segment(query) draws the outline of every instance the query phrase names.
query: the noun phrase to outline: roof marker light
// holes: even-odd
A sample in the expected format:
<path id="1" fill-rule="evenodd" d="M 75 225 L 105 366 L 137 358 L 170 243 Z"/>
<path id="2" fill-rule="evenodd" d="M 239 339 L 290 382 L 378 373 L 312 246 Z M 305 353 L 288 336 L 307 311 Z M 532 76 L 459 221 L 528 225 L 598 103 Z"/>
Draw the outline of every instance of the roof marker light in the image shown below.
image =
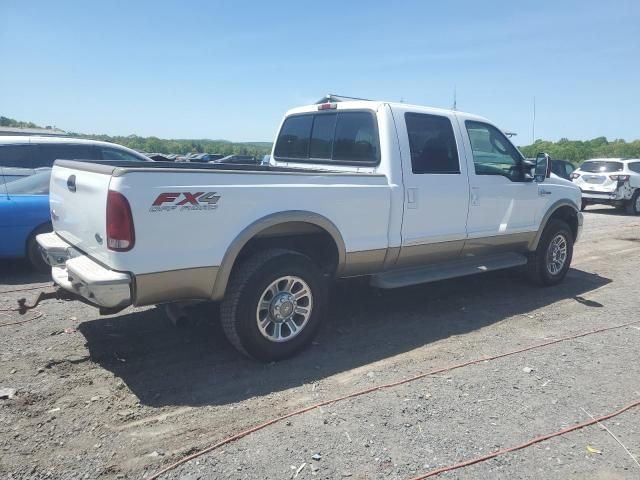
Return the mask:
<path id="1" fill-rule="evenodd" d="M 325 103 L 318 105 L 318 110 L 324 110 L 337 109 L 337 103 Z"/>

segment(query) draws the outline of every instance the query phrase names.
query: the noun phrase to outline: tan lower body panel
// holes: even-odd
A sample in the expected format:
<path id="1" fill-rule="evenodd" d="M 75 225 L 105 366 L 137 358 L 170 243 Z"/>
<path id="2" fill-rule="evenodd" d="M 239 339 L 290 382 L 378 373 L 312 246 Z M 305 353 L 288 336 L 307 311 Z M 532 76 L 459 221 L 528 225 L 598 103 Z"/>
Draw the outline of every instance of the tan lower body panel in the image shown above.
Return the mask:
<path id="1" fill-rule="evenodd" d="M 210 299 L 218 270 L 218 267 L 201 267 L 137 275 L 135 279 L 135 291 L 134 306 L 151 305 L 171 301 L 179 300 Z"/>
<path id="2" fill-rule="evenodd" d="M 365 275 L 378 272 L 382 270 L 387 253 L 387 249 L 377 249 L 373 250 L 350 252 L 346 252 L 346 259 L 344 268 L 340 275 L 344 277 L 351 276 Z"/>
<path id="3" fill-rule="evenodd" d="M 465 255 L 487 255 L 499 253 L 510 252 L 524 253 L 529 250 L 529 245 L 538 232 L 537 231 L 526 232 L 492 236 L 479 238 L 471 238 L 466 240 L 462 254 Z"/>
<path id="4" fill-rule="evenodd" d="M 442 242 L 405 246 L 401 247 L 399 256 L 396 263 L 392 268 L 401 268 L 422 265 L 429 263 L 438 263 L 449 259 L 458 257 L 465 243 L 465 240 L 457 240 L 455 241 Z"/>

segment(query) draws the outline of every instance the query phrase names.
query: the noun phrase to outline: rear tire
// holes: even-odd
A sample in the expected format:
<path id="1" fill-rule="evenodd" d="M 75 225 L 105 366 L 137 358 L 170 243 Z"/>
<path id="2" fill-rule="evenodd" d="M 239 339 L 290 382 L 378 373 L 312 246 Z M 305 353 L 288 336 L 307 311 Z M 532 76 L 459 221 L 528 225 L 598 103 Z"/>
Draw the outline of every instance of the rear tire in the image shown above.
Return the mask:
<path id="1" fill-rule="evenodd" d="M 631 215 L 640 215 L 640 189 L 636 189 L 630 201 L 627 203 L 626 208 L 627 213 Z"/>
<path id="2" fill-rule="evenodd" d="M 51 273 L 51 268 L 43 257 L 40 247 L 36 240 L 36 236 L 42 233 L 47 233 L 52 231 L 51 225 L 42 225 L 32 232 L 27 242 L 27 251 L 26 251 L 28 260 L 33 269 L 39 273 Z"/>
<path id="3" fill-rule="evenodd" d="M 573 251 L 574 236 L 568 224 L 561 220 L 555 219 L 551 219 L 546 226 L 541 237 L 536 251 L 530 254 L 528 263 L 526 267 L 529 280 L 538 285 L 545 286 L 551 286 L 560 283 L 566 275 L 571 263 Z"/>
<path id="4" fill-rule="evenodd" d="M 282 249 L 270 249 L 258 253 L 243 261 L 232 273 L 227 288 L 227 294 L 221 305 L 221 324 L 227 337 L 234 347 L 247 356 L 262 361 L 274 361 L 290 357 L 311 343 L 319 328 L 327 297 L 327 285 L 320 269 L 306 256 L 296 252 Z"/>

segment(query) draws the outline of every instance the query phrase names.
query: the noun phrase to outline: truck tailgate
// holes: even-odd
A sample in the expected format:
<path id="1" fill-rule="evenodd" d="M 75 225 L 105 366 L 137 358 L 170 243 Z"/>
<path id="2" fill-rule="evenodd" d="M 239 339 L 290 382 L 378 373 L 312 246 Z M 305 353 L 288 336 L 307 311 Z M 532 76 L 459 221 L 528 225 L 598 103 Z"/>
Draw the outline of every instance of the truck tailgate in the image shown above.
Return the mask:
<path id="1" fill-rule="evenodd" d="M 72 169 L 56 165 L 53 169 L 50 184 L 50 205 L 53 228 L 61 237 L 74 246 L 96 259 L 106 263 L 108 254 L 106 243 L 106 207 L 107 197 L 111 175 L 93 171 L 74 168 Z"/>

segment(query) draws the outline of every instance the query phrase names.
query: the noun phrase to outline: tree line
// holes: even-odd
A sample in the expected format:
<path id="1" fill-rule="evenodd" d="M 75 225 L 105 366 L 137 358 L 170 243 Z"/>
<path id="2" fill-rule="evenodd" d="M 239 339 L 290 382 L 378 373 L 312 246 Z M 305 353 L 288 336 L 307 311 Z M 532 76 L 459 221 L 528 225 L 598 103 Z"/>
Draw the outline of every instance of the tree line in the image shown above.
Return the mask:
<path id="1" fill-rule="evenodd" d="M 591 140 L 583 141 L 570 140 L 563 138 L 556 142 L 552 142 L 543 140 L 537 140 L 531 145 L 519 147 L 524 156 L 528 158 L 534 158 L 538 152 L 543 152 L 547 153 L 554 159 L 561 159 L 569 161 L 573 163 L 577 166 L 585 160 L 591 158 L 640 158 L 640 140 L 635 140 L 630 142 L 620 139 L 610 141 L 605 137 L 598 137 Z"/>
<path id="2" fill-rule="evenodd" d="M 226 155 L 237 154 L 259 156 L 269 154 L 271 150 L 271 142 L 249 142 L 235 143 L 223 140 L 195 139 L 163 139 L 155 137 L 142 137 L 134 135 L 124 136 L 114 136 L 94 134 L 70 133 L 71 136 L 104 141 L 120 144 L 138 151 L 150 153 L 172 153 L 177 154 L 200 153 L 217 153 Z M 534 158 L 538 152 L 544 152 L 550 154 L 552 158 L 567 160 L 577 165 L 588 158 L 640 158 L 640 139 L 629 142 L 621 139 L 609 140 L 605 137 L 598 137 L 591 140 L 582 141 L 563 138 L 556 142 L 547 141 L 539 139 L 530 145 L 518 147 L 526 158 Z M 19 121 L 0 115 L 0 126 L 26 128 L 40 128 L 35 123 Z"/>
<path id="3" fill-rule="evenodd" d="M 248 142 L 236 143 L 223 140 L 195 139 L 162 139 L 155 137 L 142 137 L 134 135 L 126 136 L 115 136 L 91 134 L 69 133 L 70 136 L 81 138 L 104 141 L 119 144 L 141 152 L 152 153 L 178 154 L 199 153 L 214 153 L 228 155 L 236 154 L 241 155 L 250 155 L 258 157 L 269 154 L 271 150 L 271 144 L 267 142 Z"/>

